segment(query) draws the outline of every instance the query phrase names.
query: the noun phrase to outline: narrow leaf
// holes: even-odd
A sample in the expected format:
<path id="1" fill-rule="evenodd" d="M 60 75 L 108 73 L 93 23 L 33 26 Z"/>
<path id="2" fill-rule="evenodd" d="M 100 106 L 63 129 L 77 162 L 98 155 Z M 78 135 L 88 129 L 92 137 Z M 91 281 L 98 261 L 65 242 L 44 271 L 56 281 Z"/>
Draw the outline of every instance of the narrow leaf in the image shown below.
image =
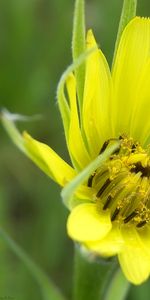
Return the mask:
<path id="1" fill-rule="evenodd" d="M 59 108 L 61 115 L 65 132 L 66 140 L 68 143 L 68 138 L 70 119 L 70 110 L 69 105 L 65 96 L 64 90 L 67 77 L 71 74 L 70 73 L 76 70 L 77 70 L 77 68 L 81 66 L 84 61 L 85 63 L 86 58 L 96 50 L 96 47 L 91 48 L 93 49 L 88 50 L 80 55 L 65 71 L 62 75 L 58 84 L 57 91 L 57 96 Z"/>
<path id="2" fill-rule="evenodd" d="M 75 61 L 81 54 L 85 52 L 85 19 L 84 4 L 84 0 L 76 0 L 75 5 L 74 16 L 73 29 L 72 48 L 73 61 Z M 77 90 L 79 105 L 80 109 L 82 108 L 83 94 L 84 87 L 85 71 L 85 62 L 84 62 L 76 69 L 75 73 L 77 81 Z"/>
<path id="3" fill-rule="evenodd" d="M 8 110 L 2 110 L 0 114 L 0 119 L 4 127 L 11 139 L 14 143 L 20 150 L 26 154 L 28 154 L 27 153 L 26 149 L 24 145 L 24 141 L 22 136 L 18 130 L 17 129 L 14 123 L 14 120 L 16 120 L 16 114 L 12 114 L 7 111 Z M 20 115 L 17 115 L 17 120 L 22 120 Z"/>
<path id="4" fill-rule="evenodd" d="M 15 254 L 25 265 L 28 269 L 34 278 L 35 278 L 39 285 L 40 286 L 43 297 L 44 300 L 65 300 L 57 288 L 54 284 L 48 277 L 35 263 L 16 242 L 15 243 L 8 234 L 1 228 L 0 229 L 0 236 L 3 240 Z"/>
<path id="5" fill-rule="evenodd" d="M 20 115 L 12 114 L 9 112 L 5 110 L 4 109 L 1 113 L 1 122 L 9 136 L 16 146 L 29 158 L 46 174 L 55 181 L 56 179 L 52 171 L 47 162 L 47 158 L 49 156 L 48 160 L 52 157 L 58 156 L 57 155 L 53 150 L 47 146 L 45 145 L 47 148 L 46 152 L 47 154 L 47 157 L 39 152 L 42 146 L 43 148 L 42 143 L 40 147 L 40 142 L 36 141 L 29 136 L 25 131 L 22 136 L 15 125 L 14 121 L 16 120 L 16 115 L 18 121 L 18 117 L 19 115 L 19 120 L 23 121 L 22 120 Z M 60 160 L 61 162 L 61 157 Z"/>
<path id="6" fill-rule="evenodd" d="M 121 14 L 119 26 L 115 46 L 114 54 L 112 66 L 112 68 L 115 60 L 116 54 L 120 40 L 122 33 L 124 29 L 131 19 L 135 17 L 136 14 L 137 0 L 124 0 L 122 9 L 122 13 Z"/>
<path id="7" fill-rule="evenodd" d="M 67 207 L 69 207 L 69 203 L 73 195 L 77 188 L 87 180 L 91 174 L 107 160 L 113 152 L 119 148 L 120 142 L 118 142 L 120 141 L 116 142 L 111 146 L 106 149 L 105 152 L 100 155 L 94 160 L 77 175 L 70 183 L 65 186 L 61 193 L 64 203 Z"/>

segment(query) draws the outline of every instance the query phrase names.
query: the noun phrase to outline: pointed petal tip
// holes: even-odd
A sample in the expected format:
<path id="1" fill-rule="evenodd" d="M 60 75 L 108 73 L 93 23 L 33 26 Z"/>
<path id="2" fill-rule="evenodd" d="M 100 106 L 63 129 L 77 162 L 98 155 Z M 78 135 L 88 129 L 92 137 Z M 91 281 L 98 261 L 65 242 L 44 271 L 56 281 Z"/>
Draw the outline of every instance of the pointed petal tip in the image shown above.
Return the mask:
<path id="1" fill-rule="evenodd" d="M 76 82 L 75 77 L 72 71 L 67 77 L 66 80 L 66 84 L 70 84 L 70 82 L 74 84 L 74 86 Z"/>
<path id="2" fill-rule="evenodd" d="M 127 27 L 135 25 L 135 27 L 138 23 L 138 25 L 146 23 L 145 24 L 145 25 L 148 24 L 149 26 L 150 22 L 150 17 L 145 17 L 141 16 L 143 17 L 139 16 L 136 16 L 132 19 L 131 20 L 127 25 L 125 28 L 126 30 Z"/>
<path id="3" fill-rule="evenodd" d="M 88 47 L 98 46 L 97 45 L 92 29 L 89 29 L 87 32 L 87 38 L 86 40 Z"/>
<path id="4" fill-rule="evenodd" d="M 31 137 L 25 129 L 22 133 L 23 138 L 28 139 L 32 138 Z"/>

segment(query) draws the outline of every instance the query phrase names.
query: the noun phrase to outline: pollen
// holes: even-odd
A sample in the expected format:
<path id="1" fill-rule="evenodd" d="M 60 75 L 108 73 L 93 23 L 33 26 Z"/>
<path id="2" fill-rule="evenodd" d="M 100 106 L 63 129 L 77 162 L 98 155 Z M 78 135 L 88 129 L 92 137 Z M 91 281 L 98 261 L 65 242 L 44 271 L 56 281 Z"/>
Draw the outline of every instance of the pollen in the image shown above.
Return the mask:
<path id="1" fill-rule="evenodd" d="M 97 208 L 101 202 L 103 206 L 103 210 L 109 209 L 111 213 L 111 218 L 112 222 L 117 221 L 125 224 L 130 223 L 134 224 L 138 228 L 142 227 L 150 223 L 150 157 L 147 149 L 143 149 L 140 144 L 132 139 L 125 136 L 118 138 L 121 140 L 120 149 L 110 157 L 108 161 L 100 168 L 95 171 L 89 178 L 88 185 L 93 187 L 96 191 L 96 198 Z M 113 139 L 105 142 L 100 153 L 102 153 L 109 143 L 109 141 L 112 143 Z"/>

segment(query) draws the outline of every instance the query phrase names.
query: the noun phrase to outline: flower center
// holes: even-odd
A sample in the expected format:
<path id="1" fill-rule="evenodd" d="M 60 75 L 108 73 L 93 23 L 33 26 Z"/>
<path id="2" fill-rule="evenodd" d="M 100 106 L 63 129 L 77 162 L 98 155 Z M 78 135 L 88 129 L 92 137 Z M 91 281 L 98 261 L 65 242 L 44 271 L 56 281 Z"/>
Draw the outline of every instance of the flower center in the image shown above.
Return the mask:
<path id="1" fill-rule="evenodd" d="M 136 142 L 131 138 L 125 136 L 121 136 L 121 142 L 120 149 L 110 157 L 108 161 L 101 167 L 95 171 L 94 175 L 91 175 L 88 181 L 88 186 L 92 186 L 97 192 L 96 196 L 97 208 L 100 201 L 103 205 L 103 210 L 110 209 L 111 213 L 111 221 L 117 220 L 126 223 L 133 223 L 136 227 L 141 227 L 150 222 L 150 157 L 148 153 L 148 149 L 143 149 L 140 144 Z M 109 142 L 106 141 L 102 147 L 101 152 L 103 152 L 107 146 Z"/>

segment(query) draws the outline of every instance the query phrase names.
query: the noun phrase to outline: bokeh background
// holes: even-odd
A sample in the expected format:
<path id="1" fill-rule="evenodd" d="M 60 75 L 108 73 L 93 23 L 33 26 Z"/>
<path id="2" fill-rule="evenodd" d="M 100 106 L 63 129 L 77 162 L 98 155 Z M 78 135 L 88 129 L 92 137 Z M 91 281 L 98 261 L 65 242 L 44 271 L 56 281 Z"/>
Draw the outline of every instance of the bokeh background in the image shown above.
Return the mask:
<path id="1" fill-rule="evenodd" d="M 5 107 L 12 112 L 28 115 L 40 114 L 43 118 L 36 122 L 30 122 L 19 125 L 20 129 L 26 129 L 36 138 L 49 144 L 64 158 L 68 161 L 68 156 L 64 139 L 64 135 L 56 100 L 56 91 L 57 83 L 63 71 L 71 61 L 71 41 L 74 0 L 0 0 L 0 106 Z M 48 178 L 35 166 L 15 148 L 7 136 L 2 127 L 0 127 L 0 226 L 4 227 L 9 233 L 26 251 L 54 280 L 67 296 L 71 299 L 72 272 L 73 258 L 73 243 L 67 237 L 65 227 L 67 212 L 61 201 L 59 187 Z M 0 239 L 0 299 L 11 297 L 15 300 L 42 299 L 39 287 L 24 265 Z M 87 28 L 92 27 L 99 43 L 109 62 L 111 62 L 119 18 L 122 4 L 122 0 L 86 0 L 86 20 Z M 127 300 L 150 299 L 150 280 L 139 287 L 132 287 Z M 138 0 L 138 15 L 150 16 L 150 0 Z"/>

